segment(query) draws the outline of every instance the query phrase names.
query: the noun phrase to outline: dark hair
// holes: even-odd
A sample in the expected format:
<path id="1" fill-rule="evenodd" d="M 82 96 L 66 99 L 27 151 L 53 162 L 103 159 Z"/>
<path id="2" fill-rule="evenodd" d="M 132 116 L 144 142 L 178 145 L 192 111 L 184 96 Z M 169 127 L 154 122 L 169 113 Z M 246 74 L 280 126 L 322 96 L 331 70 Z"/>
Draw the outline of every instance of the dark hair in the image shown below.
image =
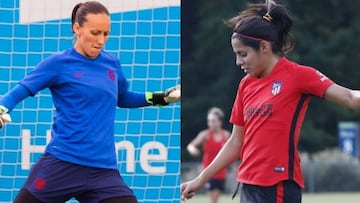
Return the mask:
<path id="1" fill-rule="evenodd" d="M 281 5 L 272 2 L 268 6 L 265 4 L 248 4 L 248 8 L 240 13 L 236 16 L 226 21 L 225 23 L 230 26 L 235 34 L 233 34 L 233 38 L 236 38 L 242 41 L 245 45 L 250 46 L 259 51 L 260 45 L 259 41 L 264 40 L 271 42 L 272 47 L 272 51 L 277 54 L 283 55 L 291 51 L 294 45 L 294 39 L 290 32 L 293 22 L 286 9 Z"/>
<path id="2" fill-rule="evenodd" d="M 224 119 L 224 113 L 220 108 L 216 107 L 212 107 L 208 112 L 208 115 L 211 114 L 215 115 L 222 123 Z"/>
<path id="3" fill-rule="evenodd" d="M 105 14 L 109 15 L 109 12 L 107 8 L 102 4 L 96 1 L 87 1 L 89 2 L 82 3 L 78 3 L 73 9 L 71 18 L 72 24 L 72 31 L 74 34 L 73 25 L 76 23 L 78 23 L 81 27 L 85 21 L 86 23 L 86 15 L 90 13 L 93 14 L 105 13 Z"/>

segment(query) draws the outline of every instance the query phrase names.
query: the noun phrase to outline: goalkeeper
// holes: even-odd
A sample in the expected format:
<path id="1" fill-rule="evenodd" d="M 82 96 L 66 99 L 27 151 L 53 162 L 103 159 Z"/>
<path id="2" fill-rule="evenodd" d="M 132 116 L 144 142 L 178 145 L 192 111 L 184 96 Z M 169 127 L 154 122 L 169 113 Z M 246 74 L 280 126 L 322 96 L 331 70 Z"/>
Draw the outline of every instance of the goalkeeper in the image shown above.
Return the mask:
<path id="1" fill-rule="evenodd" d="M 108 9 L 98 2 L 91 1 L 77 4 L 72 11 L 72 28 L 76 38 L 74 47 L 55 54 L 43 60 L 37 67 L 9 92 L 0 99 L 0 127 L 11 120 L 7 114 L 20 102 L 29 96 L 33 96 L 42 89 L 49 88 L 51 92 L 53 101 L 56 111 L 52 128 L 52 138 L 43 155 L 33 168 L 25 184 L 14 201 L 16 203 L 64 202 L 74 197 L 80 202 L 93 203 L 97 202 L 106 203 L 133 203 L 137 201 L 132 191 L 123 181 L 117 167 L 117 161 L 114 140 L 114 123 L 116 107 L 133 108 L 155 105 L 167 105 L 180 99 L 179 86 L 172 88 L 162 93 L 136 93 L 128 90 L 128 83 L 122 72 L 119 60 L 102 49 L 108 38 L 110 30 L 110 19 Z"/>

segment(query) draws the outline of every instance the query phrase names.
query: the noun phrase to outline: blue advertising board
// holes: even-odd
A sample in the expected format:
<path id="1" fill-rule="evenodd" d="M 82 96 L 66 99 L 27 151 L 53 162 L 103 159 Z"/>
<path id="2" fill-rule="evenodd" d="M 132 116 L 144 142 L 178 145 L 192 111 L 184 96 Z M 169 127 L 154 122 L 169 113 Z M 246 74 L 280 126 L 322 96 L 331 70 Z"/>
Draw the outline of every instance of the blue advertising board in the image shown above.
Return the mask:
<path id="1" fill-rule="evenodd" d="M 342 153 L 354 157 L 360 157 L 359 154 L 359 137 L 360 139 L 359 123 L 355 122 L 340 122 L 338 126 L 339 134 L 339 147 Z"/>
<path id="2" fill-rule="evenodd" d="M 115 124 L 115 144 L 118 154 L 118 167 L 125 181 L 133 190 L 140 202 L 179 202 L 180 168 L 180 104 L 178 103 L 163 108 L 151 107 L 136 109 L 117 109 Z M 110 8 L 112 23 L 110 36 L 105 49 L 120 58 L 125 76 L 129 79 L 130 89 L 139 92 L 163 90 L 180 83 L 180 1 L 159 1 L 155 0 L 152 2 L 176 2 L 171 5 L 143 4 L 124 6 L 128 1 L 103 1 L 113 3 Z M 42 19 L 42 16 L 47 16 L 64 8 L 68 14 L 77 1 L 67 1 L 39 0 L 35 1 L 25 0 L 0 0 L 0 96 L 7 92 L 13 87 L 43 59 L 56 52 L 73 46 L 73 38 L 69 17 L 59 18 Z M 11 114 L 13 122 L 0 131 L 0 202 L 11 202 L 25 182 L 31 168 L 44 150 L 51 137 L 50 131 L 54 110 L 49 90 L 44 90 L 35 96 L 28 98 L 17 106 Z M 122 4 L 117 10 L 115 3 Z M 62 5 L 61 9 L 53 6 Z"/>

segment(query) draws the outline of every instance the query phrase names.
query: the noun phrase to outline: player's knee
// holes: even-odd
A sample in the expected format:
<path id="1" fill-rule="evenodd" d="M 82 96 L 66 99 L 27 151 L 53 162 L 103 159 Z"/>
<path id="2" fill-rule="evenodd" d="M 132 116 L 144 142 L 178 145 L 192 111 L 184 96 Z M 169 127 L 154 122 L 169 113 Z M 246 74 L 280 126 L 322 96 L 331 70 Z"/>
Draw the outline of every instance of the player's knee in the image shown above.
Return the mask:
<path id="1" fill-rule="evenodd" d="M 28 191 L 24 189 L 21 189 L 19 193 L 13 203 L 45 203 L 41 201 L 34 196 Z"/>
<path id="2" fill-rule="evenodd" d="M 137 199 L 133 196 L 128 196 L 126 197 L 120 197 L 112 198 L 104 200 L 103 200 L 99 203 L 138 203 Z"/>

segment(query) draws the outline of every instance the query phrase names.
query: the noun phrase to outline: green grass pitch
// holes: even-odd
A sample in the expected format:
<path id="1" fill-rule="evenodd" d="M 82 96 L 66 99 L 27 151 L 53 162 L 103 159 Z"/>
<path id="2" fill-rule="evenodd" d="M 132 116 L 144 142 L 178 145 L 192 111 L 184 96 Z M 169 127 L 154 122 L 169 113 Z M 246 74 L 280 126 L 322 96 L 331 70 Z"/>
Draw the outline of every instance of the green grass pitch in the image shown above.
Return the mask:
<path id="1" fill-rule="evenodd" d="M 360 192 L 356 192 L 352 193 L 316 193 L 312 194 L 306 193 L 303 194 L 302 203 L 360 203 Z M 210 202 L 207 195 L 201 194 L 200 194 L 195 196 L 195 197 L 191 199 L 186 201 L 186 203 L 205 203 Z M 238 194 L 234 200 L 231 199 L 232 194 L 223 194 L 220 199 L 219 203 L 239 203 L 240 199 L 240 198 Z"/>

